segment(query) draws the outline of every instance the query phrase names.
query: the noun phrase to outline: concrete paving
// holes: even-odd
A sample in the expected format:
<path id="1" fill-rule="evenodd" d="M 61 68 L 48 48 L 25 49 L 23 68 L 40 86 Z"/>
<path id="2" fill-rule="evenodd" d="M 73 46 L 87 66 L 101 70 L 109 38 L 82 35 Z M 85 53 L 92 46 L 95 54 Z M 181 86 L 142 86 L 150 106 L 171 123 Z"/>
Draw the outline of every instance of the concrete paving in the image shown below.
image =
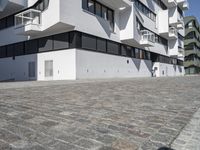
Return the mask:
<path id="1" fill-rule="evenodd" d="M 0 83 L 0 150 L 5 150 L 9 149 L 16 150 L 112 150 L 154 150 L 166 147 L 179 150 L 179 148 L 185 149 L 196 150 L 200 149 L 199 141 L 200 99 L 200 77 L 192 77 L 168 78 L 149 78 L 127 79 L 97 80 L 71 81 L 39 82 Z"/>

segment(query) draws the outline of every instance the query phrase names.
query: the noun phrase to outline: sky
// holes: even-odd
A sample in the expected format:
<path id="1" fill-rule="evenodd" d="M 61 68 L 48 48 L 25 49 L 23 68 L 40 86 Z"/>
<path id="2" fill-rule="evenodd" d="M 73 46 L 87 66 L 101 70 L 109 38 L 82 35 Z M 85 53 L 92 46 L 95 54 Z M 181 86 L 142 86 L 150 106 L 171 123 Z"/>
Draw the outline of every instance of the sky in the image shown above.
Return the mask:
<path id="1" fill-rule="evenodd" d="M 195 16 L 198 20 L 200 23 L 200 0 L 188 0 L 189 4 L 189 10 L 188 10 L 184 13 L 186 13 L 186 16 L 190 16 L 191 15 Z"/>

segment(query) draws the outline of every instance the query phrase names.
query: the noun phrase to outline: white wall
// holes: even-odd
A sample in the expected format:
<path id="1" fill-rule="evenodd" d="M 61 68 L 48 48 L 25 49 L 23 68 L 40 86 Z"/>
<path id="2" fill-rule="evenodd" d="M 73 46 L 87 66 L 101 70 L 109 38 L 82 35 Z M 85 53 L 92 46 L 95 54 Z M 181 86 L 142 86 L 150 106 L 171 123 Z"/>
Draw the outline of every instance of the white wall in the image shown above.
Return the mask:
<path id="1" fill-rule="evenodd" d="M 75 53 L 75 49 L 69 49 L 71 50 L 66 50 L 43 53 L 21 56 L 17 56 L 14 61 L 10 56 L 10 58 L 6 58 L 0 59 L 0 81 L 5 80 L 14 79 L 18 81 L 27 80 L 75 80 L 76 78 L 75 57 L 76 59 Z M 53 60 L 53 78 L 45 78 L 44 71 L 45 71 L 44 64 L 45 60 Z M 30 62 L 36 62 L 36 68 L 35 73 L 36 71 L 36 77 L 34 78 L 29 78 L 28 71 L 28 63 Z"/>
<path id="2" fill-rule="evenodd" d="M 60 18 L 61 22 L 68 24 L 74 25 L 76 30 L 99 36 L 105 38 L 117 41 L 119 42 L 120 41 L 119 32 L 119 14 L 118 10 L 115 10 L 115 30 L 114 34 L 110 29 L 110 26 L 108 22 L 104 19 L 93 14 L 82 9 L 82 0 L 60 0 L 60 14 L 61 14 Z M 112 6 L 109 7 L 112 8 Z"/>
<path id="3" fill-rule="evenodd" d="M 16 57 L 14 61 L 13 58 L 9 57 L 10 58 L 1 58 L 0 61 L 0 81 L 5 80 L 14 79 L 20 81 L 25 80 L 29 80 L 28 69 L 28 63 L 32 61 L 35 62 L 37 62 L 37 54 L 31 54 L 33 55 L 20 56 Z"/>
<path id="4" fill-rule="evenodd" d="M 156 63 L 153 64 L 153 70 L 155 70 L 155 73 L 156 77 L 160 77 L 175 76 L 183 76 L 185 74 L 184 67 L 182 66 L 168 64 L 156 62 Z M 156 68 L 158 69 L 155 69 Z"/>
<path id="5" fill-rule="evenodd" d="M 4 45 L 13 44 L 11 43 L 16 43 L 18 42 L 27 40 L 28 38 L 27 36 L 17 35 L 15 33 L 15 28 L 13 27 L 11 27 L 6 29 L 0 30 L 0 46 Z"/>
<path id="6" fill-rule="evenodd" d="M 151 77 L 151 73 L 152 65 L 151 61 L 135 59 L 131 58 L 118 56 L 101 53 L 87 51 L 81 50 L 77 50 L 76 55 L 77 79 L 81 79 L 102 78 L 120 78 L 141 77 Z M 129 63 L 126 62 L 129 61 Z"/>
<path id="7" fill-rule="evenodd" d="M 158 22 L 158 27 L 159 33 L 167 33 L 168 35 L 169 29 L 169 18 L 168 20 L 169 16 L 168 12 L 169 14 L 168 10 L 160 10 L 158 13 L 158 18 L 157 16 Z"/>
<path id="8" fill-rule="evenodd" d="M 38 80 L 75 80 L 76 78 L 76 69 L 75 65 L 76 61 L 76 53 L 75 49 L 70 49 L 66 50 L 56 51 L 44 53 L 40 53 L 36 56 L 38 56 Z M 46 59 L 47 60 L 53 60 L 53 78 L 45 78 L 45 68 L 44 68 Z"/>

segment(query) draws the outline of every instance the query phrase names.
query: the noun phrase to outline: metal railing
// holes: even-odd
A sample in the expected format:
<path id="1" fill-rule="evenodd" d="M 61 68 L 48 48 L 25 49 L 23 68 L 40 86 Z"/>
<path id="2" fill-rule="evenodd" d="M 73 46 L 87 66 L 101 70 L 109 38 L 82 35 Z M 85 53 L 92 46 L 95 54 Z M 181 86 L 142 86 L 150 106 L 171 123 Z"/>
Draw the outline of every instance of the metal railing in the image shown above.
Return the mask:
<path id="1" fill-rule="evenodd" d="M 155 43 L 155 34 L 147 30 L 141 30 L 141 40 L 144 41 L 149 41 Z"/>
<path id="2" fill-rule="evenodd" d="M 15 26 L 16 28 L 28 25 L 30 24 L 35 25 L 40 25 L 41 23 L 41 11 L 33 9 L 28 9 L 30 10 L 27 10 L 16 15 L 15 16 Z"/>
<path id="3" fill-rule="evenodd" d="M 177 29 L 174 27 L 170 27 L 169 30 L 169 36 L 177 36 Z"/>

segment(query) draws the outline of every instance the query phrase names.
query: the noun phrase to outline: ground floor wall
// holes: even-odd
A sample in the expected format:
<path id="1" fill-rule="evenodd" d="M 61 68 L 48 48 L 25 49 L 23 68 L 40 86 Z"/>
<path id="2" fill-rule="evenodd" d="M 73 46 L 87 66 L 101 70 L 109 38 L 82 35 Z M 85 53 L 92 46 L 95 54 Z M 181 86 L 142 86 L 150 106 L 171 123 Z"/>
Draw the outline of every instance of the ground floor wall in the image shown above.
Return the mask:
<path id="1" fill-rule="evenodd" d="M 74 80 L 76 79 L 75 52 L 77 51 L 74 49 L 69 49 L 67 50 L 55 51 L 43 53 L 42 53 L 20 56 L 13 58 L 12 57 L 0 59 L 0 81 L 8 81 L 13 80 L 17 81 L 36 80 L 42 81 L 47 80 Z"/>
<path id="2" fill-rule="evenodd" d="M 185 73 L 184 68 L 183 66 L 174 65 L 162 63 L 156 62 L 154 63 L 153 64 L 152 70 L 153 72 L 153 76 L 157 77 L 161 77 L 174 76 L 184 76 Z"/>
<path id="3" fill-rule="evenodd" d="M 14 57 L 5 58 L 1 58 L 0 61 L 0 81 L 10 81 L 15 80 L 19 81 L 30 80 L 36 80 L 37 78 L 36 74 L 35 74 L 34 78 L 33 76 L 29 76 L 29 62 L 35 62 L 35 70 L 37 70 L 37 54 L 31 54 L 33 55 L 28 55 L 20 56 L 13 58 Z M 36 71 L 34 72 L 36 73 Z"/>
<path id="4" fill-rule="evenodd" d="M 93 52 L 89 51 L 78 50 L 77 49 L 76 54 L 77 79 L 82 79 L 103 78 L 120 78 L 141 77 L 151 77 L 152 63 L 150 60 L 145 60 L 132 58 L 106 54 L 102 53 Z"/>
<path id="5" fill-rule="evenodd" d="M 134 58 L 126 57 L 115 55 L 84 50 L 82 49 L 67 49 L 65 50 L 53 51 L 35 54 L 27 55 L 5 58 L 0 58 L 0 81 L 4 81 L 13 80 L 17 81 L 36 80 L 42 81 L 49 80 L 67 80 L 84 79 L 107 78 L 120 78 L 143 77 L 152 77 L 152 69 L 155 70 L 155 76 L 159 77 L 170 76 L 180 76 L 184 75 L 184 67 L 173 65 L 161 63 L 154 63 L 153 65 L 151 60 L 138 59 Z"/>
<path id="6" fill-rule="evenodd" d="M 75 80 L 76 78 L 76 49 L 67 49 L 69 50 L 53 51 L 54 52 L 40 53 L 38 55 L 38 65 L 37 76 L 38 76 L 37 80 L 41 80 L 39 81 L 46 80 Z"/>

